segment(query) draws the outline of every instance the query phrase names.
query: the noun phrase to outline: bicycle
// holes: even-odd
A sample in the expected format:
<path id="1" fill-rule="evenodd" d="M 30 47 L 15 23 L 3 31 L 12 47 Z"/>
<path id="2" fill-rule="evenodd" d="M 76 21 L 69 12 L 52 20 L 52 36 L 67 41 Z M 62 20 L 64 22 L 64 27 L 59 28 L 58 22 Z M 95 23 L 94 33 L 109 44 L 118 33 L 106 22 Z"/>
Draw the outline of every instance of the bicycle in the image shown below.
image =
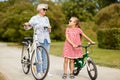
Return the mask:
<path id="1" fill-rule="evenodd" d="M 78 48 L 80 47 L 85 48 L 85 53 L 82 58 L 80 58 L 74 59 L 74 69 L 73 73 L 76 77 L 77 76 L 82 68 L 86 65 L 87 66 L 87 70 L 88 74 L 91 79 L 92 80 L 96 80 L 98 74 L 97 73 L 97 68 L 95 64 L 91 58 L 90 58 L 89 54 L 88 49 L 92 44 L 90 43 L 86 46 L 79 45 Z"/>
<path id="2" fill-rule="evenodd" d="M 25 37 L 22 43 L 23 43 L 22 53 L 21 56 L 21 60 L 22 68 L 24 73 L 27 74 L 29 73 L 31 67 L 32 76 L 33 75 L 36 80 L 43 80 L 46 76 L 48 72 L 49 68 L 49 62 L 50 64 L 49 60 L 49 56 L 47 50 L 42 46 L 41 45 L 37 46 L 38 41 L 37 36 L 37 28 L 33 31 L 36 31 L 34 33 L 34 37 L 33 38 L 31 37 Z M 46 56 L 46 58 L 47 62 L 45 63 L 44 63 L 42 58 L 43 56 L 42 52 L 44 51 L 44 56 Z M 40 71 L 38 74 L 37 69 L 37 64 L 39 66 L 40 70 Z M 44 72 L 43 69 L 43 65 L 46 65 L 46 67 L 47 68 Z M 45 30 L 47 27 L 44 27 Z M 38 56 L 39 56 L 39 60 L 38 61 Z M 39 52 L 39 55 L 38 54 Z"/>

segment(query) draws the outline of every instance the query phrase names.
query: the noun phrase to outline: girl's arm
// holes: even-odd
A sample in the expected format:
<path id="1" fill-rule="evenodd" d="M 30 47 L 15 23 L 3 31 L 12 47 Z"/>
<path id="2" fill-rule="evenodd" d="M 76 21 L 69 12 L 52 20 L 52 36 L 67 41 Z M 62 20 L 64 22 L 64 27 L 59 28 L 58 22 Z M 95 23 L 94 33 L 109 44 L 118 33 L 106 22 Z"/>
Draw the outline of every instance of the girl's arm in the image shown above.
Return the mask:
<path id="1" fill-rule="evenodd" d="M 88 36 L 83 33 L 82 32 L 82 36 L 86 38 L 90 43 L 94 44 L 96 43 L 92 41 Z"/>
<path id="2" fill-rule="evenodd" d="M 75 45 L 69 38 L 67 33 L 66 35 L 66 39 L 73 47 L 77 47 L 77 45 Z"/>

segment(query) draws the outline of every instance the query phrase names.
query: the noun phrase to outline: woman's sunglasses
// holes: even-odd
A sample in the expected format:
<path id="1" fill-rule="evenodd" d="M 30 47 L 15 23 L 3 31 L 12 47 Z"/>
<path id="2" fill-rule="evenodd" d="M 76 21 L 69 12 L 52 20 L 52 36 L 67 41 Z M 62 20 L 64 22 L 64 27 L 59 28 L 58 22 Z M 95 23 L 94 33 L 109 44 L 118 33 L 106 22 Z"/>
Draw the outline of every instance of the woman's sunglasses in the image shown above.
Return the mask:
<path id="1" fill-rule="evenodd" d="M 43 11 L 47 11 L 48 9 L 43 8 Z"/>

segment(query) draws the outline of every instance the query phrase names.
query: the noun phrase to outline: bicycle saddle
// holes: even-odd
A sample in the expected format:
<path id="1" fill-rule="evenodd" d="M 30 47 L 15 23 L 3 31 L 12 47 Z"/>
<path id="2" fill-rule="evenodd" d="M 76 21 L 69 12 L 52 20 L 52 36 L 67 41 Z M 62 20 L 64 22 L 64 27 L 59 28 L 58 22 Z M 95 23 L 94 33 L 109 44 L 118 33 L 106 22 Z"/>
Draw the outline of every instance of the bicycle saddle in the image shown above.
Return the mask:
<path id="1" fill-rule="evenodd" d="M 24 37 L 25 42 L 26 41 L 28 40 L 32 42 L 33 42 L 33 38 L 31 37 Z"/>

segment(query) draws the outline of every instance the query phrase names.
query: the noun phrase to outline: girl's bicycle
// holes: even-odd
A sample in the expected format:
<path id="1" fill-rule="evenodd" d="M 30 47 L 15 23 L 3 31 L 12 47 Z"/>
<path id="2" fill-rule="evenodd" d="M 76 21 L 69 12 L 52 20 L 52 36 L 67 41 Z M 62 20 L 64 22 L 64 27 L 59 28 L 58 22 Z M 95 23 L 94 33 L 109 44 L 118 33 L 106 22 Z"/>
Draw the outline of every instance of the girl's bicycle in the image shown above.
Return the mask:
<path id="1" fill-rule="evenodd" d="M 37 46 L 38 41 L 37 38 L 37 27 L 34 31 L 34 36 L 33 38 L 29 37 L 25 37 L 22 43 L 23 43 L 23 45 L 21 57 L 21 61 L 23 72 L 26 74 L 28 74 L 31 67 L 31 71 L 33 75 L 36 80 L 43 80 L 46 76 L 48 72 L 49 68 L 49 56 L 47 50 L 42 46 L 41 45 Z M 43 67 L 43 66 L 47 68 L 44 72 Z M 44 56 L 44 58 L 45 58 L 47 62 L 43 61 L 44 60 L 43 57 Z M 39 73 L 38 71 L 37 69 L 39 69 Z M 42 53 L 44 52 L 44 55 Z"/>
<path id="2" fill-rule="evenodd" d="M 87 66 L 87 70 L 90 78 L 92 79 L 90 80 L 96 80 L 97 76 L 97 68 L 95 64 L 91 58 L 90 58 L 89 54 L 88 49 L 92 44 L 90 42 L 87 46 L 83 46 L 79 45 L 78 47 L 86 48 L 85 49 L 85 53 L 82 58 L 74 59 L 74 70 L 73 74 L 76 76 L 77 76 L 82 68 L 86 65 Z"/>

